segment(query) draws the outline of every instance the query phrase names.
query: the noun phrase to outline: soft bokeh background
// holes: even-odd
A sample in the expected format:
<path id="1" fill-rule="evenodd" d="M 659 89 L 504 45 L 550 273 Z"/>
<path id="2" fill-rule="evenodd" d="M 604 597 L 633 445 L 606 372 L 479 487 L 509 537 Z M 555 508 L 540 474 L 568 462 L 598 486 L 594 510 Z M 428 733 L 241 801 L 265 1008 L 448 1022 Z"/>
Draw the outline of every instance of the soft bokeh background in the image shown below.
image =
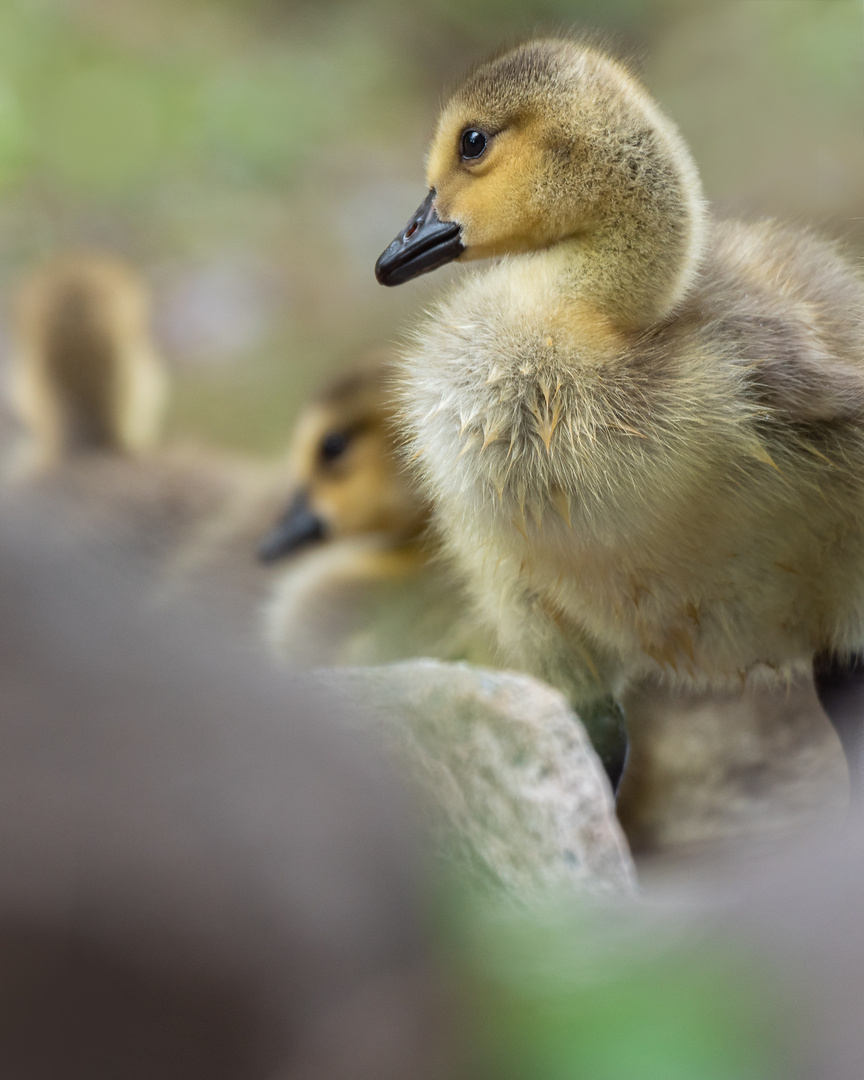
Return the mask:
<path id="1" fill-rule="evenodd" d="M 170 428 L 228 446 L 269 454 L 282 448 L 305 394 L 361 350 L 396 337 L 457 267 L 391 291 L 376 285 L 373 262 L 424 196 L 422 156 L 440 98 L 465 67 L 498 47 L 540 31 L 600 30 L 615 51 L 632 59 L 661 103 L 680 125 L 702 169 L 708 196 L 726 212 L 813 223 L 864 257 L 864 23 L 861 0 L 425 0 L 422 5 L 395 0 L 0 0 L 0 288 L 6 301 L 25 270 L 56 251 L 83 246 L 114 249 L 141 268 L 155 292 L 157 336 L 175 371 L 176 391 Z M 806 1002 L 787 981 L 785 968 L 740 948 L 667 949 L 643 935 L 620 966 L 585 967 L 592 933 L 506 926 L 483 935 L 474 926 L 460 957 L 467 1027 L 487 1033 L 475 1074 L 542 1080 L 762 1080 L 809 1074 L 788 1067 L 807 1028 Z M 3 302 L 0 330 L 8 348 L 8 304 Z"/>
<path id="2" fill-rule="evenodd" d="M 156 293 L 156 333 L 177 374 L 172 430 L 263 453 L 281 448 L 304 395 L 361 348 L 393 339 L 442 283 L 443 273 L 392 291 L 376 286 L 373 262 L 423 197 L 423 151 L 441 97 L 465 67 L 501 45 L 537 33 L 573 28 L 603 33 L 617 53 L 634 59 L 651 89 L 681 126 L 702 168 L 708 196 L 730 212 L 812 222 L 864 254 L 864 36 L 861 0 L 424 0 L 305 0 L 4 0 L 0 7 L 0 284 L 6 297 L 23 270 L 57 249 L 84 246 L 116 249 L 142 268 Z"/>

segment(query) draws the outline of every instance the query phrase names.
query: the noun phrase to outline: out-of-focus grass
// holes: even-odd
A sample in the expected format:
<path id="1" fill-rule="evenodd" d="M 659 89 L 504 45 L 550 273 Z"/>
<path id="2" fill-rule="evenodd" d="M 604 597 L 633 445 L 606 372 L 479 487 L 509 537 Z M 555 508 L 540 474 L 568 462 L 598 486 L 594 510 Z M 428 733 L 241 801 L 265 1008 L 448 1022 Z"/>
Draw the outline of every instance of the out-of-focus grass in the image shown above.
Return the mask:
<path id="1" fill-rule="evenodd" d="M 464 921 L 454 966 L 461 979 L 463 1026 L 470 1051 L 466 1076 L 494 1076 L 498 1080 L 776 1080 L 791 1076 L 807 1037 L 806 1003 L 776 965 L 718 939 L 687 940 L 687 934 L 665 932 L 634 913 L 620 920 L 543 919 L 525 914 L 491 919 L 487 913 Z"/>
<path id="2" fill-rule="evenodd" d="M 641 66 L 646 80 L 693 145 L 709 195 L 737 211 L 810 220 L 864 248 L 861 193 L 864 176 L 864 50 L 859 0 L 429 0 L 421 6 L 390 0 L 6 0 L 0 7 L 0 288 L 8 291 L 25 267 L 57 249 L 84 245 L 116 249 L 142 267 L 155 289 L 160 340 L 177 369 L 178 388 L 171 429 L 265 451 L 280 446 L 304 396 L 336 367 L 367 345 L 393 339 L 440 287 L 442 276 L 385 291 L 374 283 L 371 264 L 423 197 L 423 153 L 439 100 L 465 67 L 501 45 L 541 31 L 597 30 Z"/>

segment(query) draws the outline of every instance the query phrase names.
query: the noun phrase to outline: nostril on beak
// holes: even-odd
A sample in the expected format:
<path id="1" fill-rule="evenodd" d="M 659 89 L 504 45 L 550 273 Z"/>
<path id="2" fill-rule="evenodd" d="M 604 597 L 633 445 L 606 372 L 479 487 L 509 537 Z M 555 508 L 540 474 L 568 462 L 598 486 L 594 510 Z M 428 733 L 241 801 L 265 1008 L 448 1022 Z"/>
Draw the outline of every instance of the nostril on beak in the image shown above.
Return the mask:
<path id="1" fill-rule="evenodd" d="M 402 283 L 445 264 L 459 257 L 465 249 L 461 241 L 461 228 L 456 222 L 443 222 L 438 219 L 433 203 L 436 196 L 435 190 L 431 189 L 422 203 L 405 227 L 376 261 L 375 272 L 378 283 L 390 286 Z"/>

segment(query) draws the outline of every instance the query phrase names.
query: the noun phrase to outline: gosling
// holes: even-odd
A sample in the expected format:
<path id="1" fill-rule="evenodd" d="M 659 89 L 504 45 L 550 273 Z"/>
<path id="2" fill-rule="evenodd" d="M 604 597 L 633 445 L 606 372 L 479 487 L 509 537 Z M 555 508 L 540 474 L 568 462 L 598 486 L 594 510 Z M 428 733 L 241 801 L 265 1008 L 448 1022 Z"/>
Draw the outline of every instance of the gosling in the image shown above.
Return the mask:
<path id="1" fill-rule="evenodd" d="M 136 454 L 151 448 L 159 438 L 167 392 L 167 376 L 149 334 L 149 296 L 139 276 L 119 259 L 101 253 L 61 257 L 28 277 L 19 291 L 16 306 L 16 345 L 12 354 L 10 390 L 11 402 L 28 431 L 28 468 L 44 471 L 66 458 L 97 452 Z"/>
<path id="2" fill-rule="evenodd" d="M 843 736 L 842 693 L 864 641 L 864 282 L 831 244 L 770 222 L 715 222 L 704 204 L 697 168 L 680 134 L 634 77 L 615 61 L 573 40 L 537 40 L 479 66 L 443 108 L 428 156 L 426 200 L 376 264 L 378 281 L 393 286 L 453 260 L 496 259 L 458 283 L 417 333 L 404 364 L 403 404 L 408 432 L 444 544 L 470 581 L 475 603 L 512 661 L 564 689 L 579 707 L 648 678 L 693 691 L 790 680 L 817 667 L 817 686 Z"/>
<path id="3" fill-rule="evenodd" d="M 58 257 L 26 278 L 15 299 L 9 393 L 11 403 L 25 430 L 24 441 L 7 463 L 6 477 L 11 487 L 37 491 L 65 508 L 67 528 L 82 536 L 114 536 L 129 552 L 160 558 L 247 480 L 248 465 L 212 452 L 177 446 L 165 449 L 158 445 L 167 400 L 168 376 L 150 335 L 150 295 L 136 270 L 109 254 L 83 253 Z"/>
<path id="4" fill-rule="evenodd" d="M 301 666 L 382 663 L 420 655 L 432 655 L 449 659 L 480 655 L 479 645 L 470 641 L 461 590 L 426 539 L 429 508 L 402 462 L 391 391 L 392 361 L 380 356 L 361 363 L 325 387 L 301 413 L 290 448 L 288 466 L 292 490 L 288 508 L 259 544 L 259 558 L 269 564 L 289 557 L 290 565 L 277 582 L 265 610 L 265 635 L 278 656 Z"/>

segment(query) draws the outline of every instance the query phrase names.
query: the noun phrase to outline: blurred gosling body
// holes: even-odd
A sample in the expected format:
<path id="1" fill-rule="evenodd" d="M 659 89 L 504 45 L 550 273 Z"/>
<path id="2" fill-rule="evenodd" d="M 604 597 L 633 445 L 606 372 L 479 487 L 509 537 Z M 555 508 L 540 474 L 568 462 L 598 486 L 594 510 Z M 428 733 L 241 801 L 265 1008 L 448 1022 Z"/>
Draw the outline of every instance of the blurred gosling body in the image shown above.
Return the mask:
<path id="1" fill-rule="evenodd" d="M 849 657 L 864 646 L 864 289 L 860 274 L 828 243 L 772 223 L 713 222 L 705 207 L 696 166 L 677 130 L 630 74 L 602 54 L 571 41 L 536 41 L 478 67 L 443 109 L 428 158 L 429 195 L 419 211 L 377 263 L 379 281 L 394 285 L 453 259 L 500 258 L 460 281 L 418 332 L 404 364 L 404 399 L 413 448 L 446 548 L 468 577 L 476 603 L 508 658 L 565 690 L 577 705 L 648 679 L 693 692 L 810 676 L 817 653 Z"/>
<path id="2" fill-rule="evenodd" d="M 268 562 L 290 556 L 291 566 L 277 581 L 264 613 L 265 634 L 279 655 L 300 666 L 380 663 L 422 655 L 450 658 L 480 655 L 465 621 L 461 591 L 428 545 L 425 532 L 429 509 L 402 463 L 392 401 L 392 367 L 385 359 L 358 366 L 329 385 L 310 403 L 298 422 L 289 457 L 294 492 L 286 513 L 261 543 L 260 557 Z"/>
<path id="3" fill-rule="evenodd" d="M 149 333 L 150 300 L 137 272 L 113 256 L 89 253 L 58 258 L 30 276 L 19 290 L 14 309 L 15 336 L 9 392 L 12 405 L 27 430 L 22 446 L 12 456 L 7 472 L 12 487 L 38 488 L 62 501 L 70 524 L 78 536 L 110 533 L 140 555 L 159 559 L 248 480 L 251 471 L 244 463 L 190 447 L 157 448 L 167 399 L 168 379 Z"/>

